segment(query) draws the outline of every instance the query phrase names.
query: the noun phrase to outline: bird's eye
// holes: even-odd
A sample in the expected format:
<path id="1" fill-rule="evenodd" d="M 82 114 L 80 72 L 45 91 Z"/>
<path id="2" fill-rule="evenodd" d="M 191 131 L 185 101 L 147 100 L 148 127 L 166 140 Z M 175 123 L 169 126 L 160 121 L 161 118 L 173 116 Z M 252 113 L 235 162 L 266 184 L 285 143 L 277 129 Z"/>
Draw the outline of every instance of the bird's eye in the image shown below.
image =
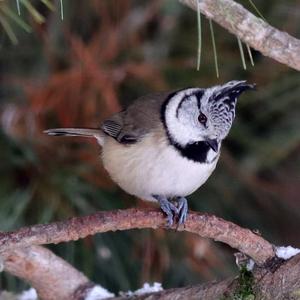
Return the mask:
<path id="1" fill-rule="evenodd" d="M 198 117 L 198 120 L 201 124 L 205 125 L 207 121 L 207 117 L 202 113 L 200 113 Z"/>

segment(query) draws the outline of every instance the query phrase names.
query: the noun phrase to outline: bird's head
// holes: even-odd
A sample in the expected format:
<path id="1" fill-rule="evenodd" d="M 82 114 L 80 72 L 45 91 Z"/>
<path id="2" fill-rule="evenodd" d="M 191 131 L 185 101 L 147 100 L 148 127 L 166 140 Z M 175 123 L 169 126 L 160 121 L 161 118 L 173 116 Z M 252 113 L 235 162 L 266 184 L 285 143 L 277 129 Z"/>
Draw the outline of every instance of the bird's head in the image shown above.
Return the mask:
<path id="1" fill-rule="evenodd" d="M 188 88 L 172 93 L 168 98 L 163 108 L 162 114 L 165 126 L 172 141 L 182 147 L 191 144 L 204 141 L 216 152 L 218 151 L 220 142 L 228 135 L 235 116 L 235 110 L 237 99 L 243 91 L 250 89 L 254 89 L 254 85 L 246 83 L 246 81 L 231 81 L 223 85 L 214 86 L 209 88 Z"/>

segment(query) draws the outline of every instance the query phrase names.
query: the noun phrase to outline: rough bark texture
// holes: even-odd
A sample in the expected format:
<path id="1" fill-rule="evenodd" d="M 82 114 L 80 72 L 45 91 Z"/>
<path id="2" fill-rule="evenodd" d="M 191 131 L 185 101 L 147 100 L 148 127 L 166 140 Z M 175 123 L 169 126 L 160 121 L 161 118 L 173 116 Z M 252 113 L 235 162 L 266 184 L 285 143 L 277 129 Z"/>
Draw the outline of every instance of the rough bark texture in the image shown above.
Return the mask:
<path id="1" fill-rule="evenodd" d="M 48 249 L 40 246 L 29 246 L 20 249 L 16 249 L 2 253 L 1 257 L 3 261 L 4 270 L 26 281 L 37 290 L 39 297 L 44 300 L 67 300 L 71 299 L 75 300 L 84 299 L 81 297 L 73 297 L 73 295 L 78 294 L 85 295 L 93 284 L 89 280 L 85 275 L 78 271 L 62 259 L 58 257 Z"/>
<path id="2" fill-rule="evenodd" d="M 0 234 L 0 247 L 4 270 L 29 282 L 38 292 L 41 299 L 45 300 L 62 299 L 83 300 L 94 285 L 81 273 L 50 251 L 40 246 L 33 246 L 29 244 L 56 243 L 80 238 L 99 232 L 140 228 L 152 228 L 165 227 L 166 218 L 160 211 L 154 210 L 129 209 L 107 212 L 99 212 L 89 216 L 73 218 L 69 220 L 45 225 L 37 225 L 14 232 Z M 242 284 L 240 278 L 230 279 L 219 282 L 214 282 L 203 285 L 167 290 L 157 293 L 140 296 L 135 296 L 130 299 L 145 299 L 149 300 L 160 299 L 240 299 L 245 290 L 256 299 L 300 299 L 300 255 L 294 257 L 288 261 L 284 261 L 276 257 L 272 245 L 250 230 L 244 229 L 232 223 L 210 215 L 191 212 L 187 220 L 185 228 L 181 227 L 177 230 L 184 230 L 217 240 L 225 242 L 261 263 L 255 270 L 252 279 Z"/>
<path id="3" fill-rule="evenodd" d="M 240 277 L 232 278 L 217 282 L 165 290 L 161 292 L 146 294 L 139 296 L 109 298 L 113 300 L 128 300 L 132 299 L 139 300 L 152 300 L 201 299 L 210 300 L 221 299 L 225 300 L 236 299 L 258 299 L 271 300 L 294 299 L 300 299 L 300 254 L 286 261 L 276 258 L 270 260 L 268 264 L 263 267 L 256 267 L 253 273 L 253 279 L 242 286 Z M 76 270 L 60 258 L 54 255 L 51 251 L 39 246 L 32 246 L 2 254 L 4 269 L 14 275 L 24 279 L 28 282 L 38 291 L 39 297 L 43 300 L 70 300 L 83 300 L 94 285 L 81 273 Z M 248 295 L 248 298 L 241 298 L 242 293 L 244 296 Z"/>
<path id="4" fill-rule="evenodd" d="M 233 278 L 218 282 L 214 282 L 207 284 L 191 286 L 182 288 L 170 289 L 160 292 L 147 294 L 128 298 L 123 297 L 111 298 L 111 300 L 128 300 L 132 299 L 139 300 L 171 300 L 182 299 L 197 300 L 201 299 L 210 300 L 231 300 L 235 299 L 264 300 L 293 300 L 300 299 L 300 254 L 287 261 L 274 260 L 272 264 L 265 268 L 256 268 L 253 274 L 253 282 L 248 282 L 249 285 L 242 287 L 240 283 L 240 278 Z M 252 292 L 248 293 L 250 289 Z"/>
<path id="5" fill-rule="evenodd" d="M 10 249 L 21 248 L 25 246 L 47 244 L 64 242 L 74 240 L 98 233 L 110 231 L 147 228 L 166 228 L 166 218 L 159 210 L 133 209 L 125 210 L 105 211 L 82 217 L 75 217 L 64 221 L 43 225 L 36 225 L 18 230 L 14 232 L 0 233 L 0 254 Z M 210 238 L 227 244 L 252 258 L 259 264 L 263 264 L 268 260 L 274 257 L 275 253 L 272 245 L 261 237 L 250 230 L 239 227 L 239 226 L 212 215 L 194 212 L 190 212 L 184 227 L 180 226 L 177 230 L 191 232 L 199 235 L 205 238 Z M 177 229 L 174 225 L 171 229 Z"/>
<path id="6" fill-rule="evenodd" d="M 285 32 L 280 31 L 266 23 L 263 19 L 258 18 L 248 11 L 241 5 L 231 0 L 199 0 L 199 5 L 201 12 L 207 17 L 211 19 L 238 37 L 253 48 L 259 51 L 264 55 L 272 58 L 277 61 L 287 65 L 292 68 L 300 71 L 300 40 L 297 39 Z M 197 11 L 197 0 L 179 0 L 179 1 Z"/>

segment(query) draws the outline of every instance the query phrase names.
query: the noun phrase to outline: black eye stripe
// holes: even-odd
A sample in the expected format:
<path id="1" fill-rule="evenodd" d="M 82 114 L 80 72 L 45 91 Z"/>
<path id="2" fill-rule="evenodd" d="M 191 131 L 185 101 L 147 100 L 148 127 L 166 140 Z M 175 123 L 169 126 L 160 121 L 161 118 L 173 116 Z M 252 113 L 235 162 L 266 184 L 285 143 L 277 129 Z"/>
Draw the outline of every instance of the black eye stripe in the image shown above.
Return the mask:
<path id="1" fill-rule="evenodd" d="M 204 93 L 204 91 L 202 90 L 197 91 L 194 95 L 195 95 L 197 100 L 197 105 L 200 112 L 201 106 L 201 98 L 203 97 Z"/>
<path id="2" fill-rule="evenodd" d="M 176 117 L 178 118 L 179 111 L 184 102 L 191 96 L 189 95 L 187 95 L 183 97 L 178 106 L 176 110 Z"/>
<path id="3" fill-rule="evenodd" d="M 182 99 L 178 105 L 177 109 L 176 110 L 176 116 L 178 119 L 179 111 L 186 100 L 187 100 L 191 97 L 195 96 L 197 100 L 197 106 L 200 111 L 201 105 L 201 99 L 204 93 L 204 91 L 202 90 L 198 90 L 200 91 L 195 92 L 190 95 L 185 95 Z"/>

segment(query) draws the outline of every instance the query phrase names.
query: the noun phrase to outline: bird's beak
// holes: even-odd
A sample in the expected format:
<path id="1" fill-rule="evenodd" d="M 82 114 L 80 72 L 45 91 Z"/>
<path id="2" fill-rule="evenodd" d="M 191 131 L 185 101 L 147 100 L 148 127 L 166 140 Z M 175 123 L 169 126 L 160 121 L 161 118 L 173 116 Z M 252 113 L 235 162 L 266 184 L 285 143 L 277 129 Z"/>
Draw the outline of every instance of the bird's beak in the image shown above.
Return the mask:
<path id="1" fill-rule="evenodd" d="M 205 141 L 214 152 L 217 152 L 218 150 L 218 143 L 216 139 L 208 139 Z"/>

